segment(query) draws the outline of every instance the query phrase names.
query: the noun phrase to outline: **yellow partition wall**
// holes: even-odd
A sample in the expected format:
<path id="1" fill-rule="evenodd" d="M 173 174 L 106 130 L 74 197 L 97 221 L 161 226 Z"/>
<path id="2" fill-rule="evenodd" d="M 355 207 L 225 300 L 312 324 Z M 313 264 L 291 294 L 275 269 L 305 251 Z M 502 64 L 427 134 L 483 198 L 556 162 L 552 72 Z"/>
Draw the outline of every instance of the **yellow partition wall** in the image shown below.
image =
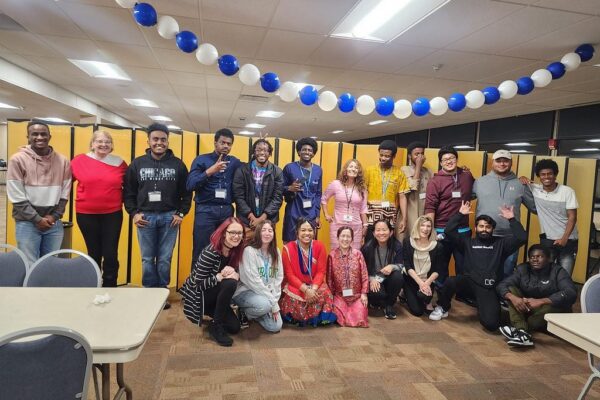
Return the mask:
<path id="1" fill-rule="evenodd" d="M 193 231 L 195 211 L 195 203 L 192 199 L 192 204 L 189 212 L 185 217 L 180 227 L 179 238 L 179 266 L 177 278 L 177 287 L 181 287 L 191 271 L 193 244 Z M 184 131 L 182 135 L 182 159 L 189 171 L 193 161 L 197 155 L 197 149 L 199 137 L 196 133 Z"/>
<path id="2" fill-rule="evenodd" d="M 588 250 L 589 245 L 594 204 L 594 185 L 591 183 L 596 181 L 597 165 L 597 159 L 578 159 L 572 158 L 568 160 L 568 167 L 566 183 L 569 186 L 575 191 L 579 205 L 577 212 L 578 217 L 577 221 L 578 237 L 579 238 L 578 251 L 572 277 L 574 281 L 583 284 L 586 279 L 588 260 L 589 255 Z"/>
<path id="3" fill-rule="evenodd" d="M 282 169 L 289 163 L 293 161 L 293 157 L 295 153 L 294 147 L 294 143 L 292 140 L 279 138 L 277 140 L 277 146 L 274 148 L 277 153 L 277 165 Z M 278 241 L 279 246 L 281 249 L 283 242 L 282 234 L 283 228 L 283 223 L 285 212 L 285 208 L 286 204 L 284 200 L 280 209 L 279 220 L 276 226 L 276 233 Z"/>
<path id="4" fill-rule="evenodd" d="M 142 286 L 142 271 L 141 254 L 137 234 L 137 227 L 131 223 L 131 229 L 130 266 L 130 283 L 138 286 Z M 142 130 L 135 130 L 133 136 L 135 141 L 134 152 L 132 160 L 143 155 L 148 147 L 147 133 Z M 124 224 L 126 219 L 128 218 L 124 218 Z"/>
<path id="5" fill-rule="evenodd" d="M 322 188 L 323 193 L 324 193 L 328 185 L 337 178 L 337 171 L 338 161 L 340 154 L 340 143 L 336 142 L 321 142 L 321 155 L 322 153 L 321 166 L 323 171 Z M 320 222 L 321 226 L 318 237 L 328 250 L 330 247 L 330 225 L 324 217 L 324 213 L 321 212 Z M 334 203 L 333 199 L 330 199 L 327 207 L 329 215 L 333 215 Z"/>

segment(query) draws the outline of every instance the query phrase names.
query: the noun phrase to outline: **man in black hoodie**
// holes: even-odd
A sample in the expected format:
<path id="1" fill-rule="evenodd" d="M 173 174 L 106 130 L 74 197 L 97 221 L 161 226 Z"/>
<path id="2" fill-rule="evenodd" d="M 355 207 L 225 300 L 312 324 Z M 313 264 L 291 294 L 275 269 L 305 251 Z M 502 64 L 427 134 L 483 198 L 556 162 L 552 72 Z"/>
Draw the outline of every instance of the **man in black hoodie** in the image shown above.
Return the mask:
<path id="1" fill-rule="evenodd" d="M 137 227 L 138 239 L 141 251 L 143 272 L 142 283 L 144 287 L 167 287 L 170 281 L 171 258 L 179 227 L 184 217 L 190 209 L 192 194 L 185 189 L 188 171 L 182 160 L 176 157 L 168 147 L 169 129 L 162 124 L 153 124 L 147 128 L 149 147 L 144 155 L 135 159 L 127 169 L 124 186 L 124 202 L 126 210 L 133 218 L 133 222 Z M 169 303 L 165 303 L 165 308 L 170 308 Z"/>
<path id="2" fill-rule="evenodd" d="M 505 237 L 494 237 L 493 233 L 496 222 L 490 216 L 482 214 L 477 217 L 475 221 L 477 235 L 473 238 L 458 234 L 456 229 L 463 219 L 471 213 L 469 201 L 463 201 L 458 213 L 451 218 L 445 226 L 445 235 L 464 255 L 464 274 L 448 278 L 438 293 L 438 305 L 430 315 L 430 319 L 435 320 L 446 318 L 451 307 L 451 299 L 457 290 L 471 292 L 476 298 L 480 323 L 489 331 L 494 331 L 498 329 L 500 321 L 500 303 L 495 289 L 497 284 L 503 279 L 503 265 L 506 258 L 526 242 L 527 235 L 519 221 L 514 216 L 513 207 L 500 207 L 500 216 L 508 220 L 512 235 Z"/>

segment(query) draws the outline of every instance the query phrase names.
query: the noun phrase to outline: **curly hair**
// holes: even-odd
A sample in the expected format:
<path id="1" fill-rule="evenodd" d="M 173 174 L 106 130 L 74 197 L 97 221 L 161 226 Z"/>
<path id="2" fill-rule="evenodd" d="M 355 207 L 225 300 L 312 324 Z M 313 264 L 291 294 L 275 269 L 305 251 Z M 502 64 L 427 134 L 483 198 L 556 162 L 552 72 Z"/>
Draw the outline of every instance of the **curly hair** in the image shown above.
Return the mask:
<path id="1" fill-rule="evenodd" d="M 558 175 L 559 169 L 558 165 L 554 160 L 548 159 L 543 159 L 538 161 L 535 165 L 534 169 L 536 176 L 540 177 L 540 172 L 545 169 L 550 169 L 553 171 L 554 175 Z"/>
<path id="2" fill-rule="evenodd" d="M 337 178 L 341 183 L 345 185 L 348 180 L 347 171 L 348 167 L 352 162 L 356 163 L 358 169 L 358 173 L 355 179 L 355 186 L 357 187 L 362 199 L 366 195 L 367 191 L 366 185 L 364 179 L 364 175 L 362 166 L 360 162 L 356 159 L 349 159 L 344 165 L 340 171 Z"/>

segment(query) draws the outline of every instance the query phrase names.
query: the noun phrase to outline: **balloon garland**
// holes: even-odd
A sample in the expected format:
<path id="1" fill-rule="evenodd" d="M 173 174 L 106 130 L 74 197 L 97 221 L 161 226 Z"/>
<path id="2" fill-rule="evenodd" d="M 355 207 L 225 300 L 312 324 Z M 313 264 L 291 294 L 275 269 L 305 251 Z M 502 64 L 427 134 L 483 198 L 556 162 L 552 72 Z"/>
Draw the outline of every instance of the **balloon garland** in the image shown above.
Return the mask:
<path id="1" fill-rule="evenodd" d="M 595 48 L 590 44 L 582 44 L 573 52 L 565 54 L 560 61 L 552 62 L 545 68 L 536 70 L 529 76 L 523 76 L 516 80 L 506 80 L 496 87 L 492 86 L 479 90 L 472 90 L 465 94 L 453 93 L 447 98 L 435 97 L 430 100 L 422 96 L 411 102 L 403 98 L 396 101 L 388 96 L 375 100 L 370 95 L 362 95 L 357 99 L 350 93 L 344 93 L 339 96 L 329 90 L 320 93 L 311 85 L 300 87 L 296 83 L 289 81 L 282 83 L 275 72 L 267 72 L 261 75 L 259 69 L 252 64 L 245 64 L 240 67 L 236 57 L 228 54 L 220 56 L 215 46 L 208 43 L 199 44 L 199 38 L 191 31 L 180 31 L 177 21 L 172 16 L 159 16 L 152 5 L 134 0 L 115 0 L 121 7 L 133 9 L 133 17 L 138 24 L 145 27 L 157 26 L 158 34 L 165 39 L 175 39 L 177 47 L 182 51 L 188 53 L 194 52 L 198 61 L 207 66 L 217 63 L 220 71 L 227 76 L 233 76 L 239 72 L 238 76 L 243 85 L 252 86 L 260 82 L 262 89 L 269 93 L 279 92 L 280 99 L 285 102 L 292 102 L 299 98 L 302 105 L 311 106 L 316 103 L 322 111 L 331 111 L 337 107 L 342 113 L 349 113 L 355 110 L 362 115 L 368 115 L 375 111 L 381 116 L 393 115 L 400 119 L 408 118 L 412 114 L 419 117 L 429 114 L 440 116 L 446 113 L 448 109 L 454 112 L 460 112 L 466 108 L 477 109 L 485 105 L 493 105 L 501 99 L 507 100 L 519 95 L 527 95 L 537 88 L 542 88 L 579 67 L 580 63 L 588 61 L 594 56 Z"/>

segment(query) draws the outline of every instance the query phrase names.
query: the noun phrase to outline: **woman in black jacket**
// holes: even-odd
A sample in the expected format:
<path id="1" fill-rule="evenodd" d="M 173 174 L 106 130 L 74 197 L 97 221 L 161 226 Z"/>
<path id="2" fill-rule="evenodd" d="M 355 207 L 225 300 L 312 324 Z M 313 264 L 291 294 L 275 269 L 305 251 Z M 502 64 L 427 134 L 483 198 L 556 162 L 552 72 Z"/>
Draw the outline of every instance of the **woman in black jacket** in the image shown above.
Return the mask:
<path id="1" fill-rule="evenodd" d="M 409 237 L 404 240 L 403 247 L 404 264 L 406 271 L 406 275 L 404 285 L 404 292 L 409 310 L 414 316 L 421 316 L 427 310 L 432 312 L 431 300 L 433 295 L 434 285 L 434 281 L 439 277 L 441 257 L 443 251 L 441 243 L 432 238 L 433 222 L 428 216 L 421 216 L 416 220 Z"/>
<path id="2" fill-rule="evenodd" d="M 498 294 L 509 302 L 509 311 L 511 326 L 503 326 L 499 328 L 501 333 L 507 338 L 509 346 L 533 346 L 531 332 L 535 330 L 546 330 L 546 323 L 544 317 L 545 313 L 570 312 L 577 296 L 577 290 L 568 272 L 558 264 L 551 262 L 550 250 L 540 244 L 534 244 L 529 248 L 528 253 L 529 262 L 518 265 L 513 274 L 501 282 L 497 287 Z"/>
<path id="3" fill-rule="evenodd" d="M 396 314 L 393 308 L 398 295 L 404 284 L 402 258 L 402 246 L 399 241 L 395 238 L 393 228 L 388 220 L 380 220 L 375 223 L 373 229 L 373 238 L 362 247 L 362 252 L 366 262 L 369 276 L 369 289 L 368 298 L 369 304 L 380 307 L 384 307 L 384 314 L 387 319 L 396 319 Z"/>

